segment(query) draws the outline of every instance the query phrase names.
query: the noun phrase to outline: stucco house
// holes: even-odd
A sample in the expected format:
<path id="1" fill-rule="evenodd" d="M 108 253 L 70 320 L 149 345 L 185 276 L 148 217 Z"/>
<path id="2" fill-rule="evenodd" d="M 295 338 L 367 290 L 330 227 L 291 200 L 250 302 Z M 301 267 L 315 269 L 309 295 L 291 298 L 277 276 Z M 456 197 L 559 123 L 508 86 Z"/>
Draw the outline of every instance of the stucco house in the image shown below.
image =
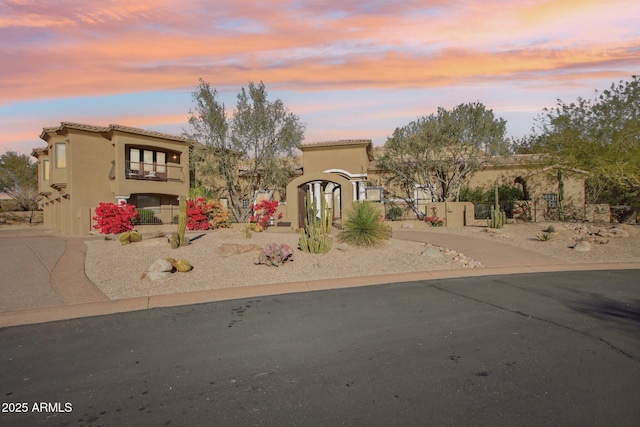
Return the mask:
<path id="1" fill-rule="evenodd" d="M 189 194 L 189 150 L 186 138 L 153 131 L 118 125 L 98 126 L 67 122 L 62 122 L 60 126 L 44 128 L 40 137 L 48 145 L 33 150 L 32 154 L 38 161 L 38 189 L 44 214 L 44 227 L 55 229 L 64 234 L 77 235 L 88 235 L 92 230 L 92 217 L 96 206 L 101 202 L 127 202 L 139 208 L 178 205 L 178 196 Z"/>
<path id="2" fill-rule="evenodd" d="M 373 159 L 373 150 L 371 140 L 364 139 L 360 140 L 346 140 L 328 141 L 303 144 L 298 147 L 303 152 L 302 167 L 303 174 L 296 177 L 286 186 L 287 202 L 283 220 L 290 222 L 294 228 L 303 226 L 304 220 L 304 199 L 309 193 L 318 204 L 322 196 L 326 199 L 333 212 L 334 219 L 340 219 L 354 201 L 365 201 L 369 167 Z"/>
<path id="3" fill-rule="evenodd" d="M 304 199 L 309 193 L 316 202 L 323 196 L 333 211 L 334 220 L 341 219 L 354 201 L 384 202 L 394 198 L 397 204 L 402 204 L 397 189 L 384 185 L 389 172 L 377 166 L 371 139 L 327 141 L 303 144 L 298 147 L 303 153 L 302 174 L 294 178 L 286 187 L 287 203 L 280 211 L 284 213 L 283 221 L 290 222 L 293 228 L 303 227 Z M 532 156 L 523 155 L 511 157 L 498 165 L 488 167 L 474 175 L 468 183 L 469 187 L 491 188 L 497 181 L 499 185 L 523 186 L 529 201 L 536 211 L 531 214 L 538 221 L 549 219 L 557 210 L 559 199 L 559 183 L 556 169 L 545 165 Z M 428 216 L 431 207 L 435 206 L 442 217 L 446 216 L 450 225 L 469 224 L 473 219 L 473 206 L 469 203 L 433 203 L 429 188 L 416 188 L 414 194 L 419 210 Z M 567 218 L 584 219 L 584 184 L 587 174 L 582 171 L 564 171 L 562 177 L 565 212 Z"/>
<path id="4" fill-rule="evenodd" d="M 558 220 L 560 204 L 562 200 L 564 219 L 585 220 L 585 181 L 588 176 L 587 172 L 575 169 L 560 169 L 551 165 L 538 155 L 512 155 L 493 165 L 488 166 L 471 177 L 468 184 L 470 188 L 480 187 L 489 189 L 497 181 L 499 185 L 506 185 L 516 187 L 520 187 L 525 195 L 525 200 L 530 210 L 531 219 L 535 221 Z"/>

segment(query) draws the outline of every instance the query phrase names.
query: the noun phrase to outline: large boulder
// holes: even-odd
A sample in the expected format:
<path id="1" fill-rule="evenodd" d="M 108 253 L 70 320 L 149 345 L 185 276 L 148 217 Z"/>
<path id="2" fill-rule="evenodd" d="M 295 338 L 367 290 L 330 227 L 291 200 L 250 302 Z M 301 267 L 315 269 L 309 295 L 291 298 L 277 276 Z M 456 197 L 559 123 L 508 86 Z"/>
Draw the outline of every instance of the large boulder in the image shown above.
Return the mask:
<path id="1" fill-rule="evenodd" d="M 601 229 L 595 234 L 602 237 L 611 238 L 624 238 L 629 237 L 629 232 L 628 232 L 624 229 L 620 227 L 615 226 L 607 229 Z"/>
<path id="2" fill-rule="evenodd" d="M 152 281 L 158 280 L 170 276 L 174 268 L 172 264 L 169 260 L 165 259 L 157 259 L 149 268 L 143 277 Z"/>
<path id="3" fill-rule="evenodd" d="M 425 249 L 425 250 L 421 252 L 421 255 L 424 256 L 431 258 L 441 258 L 443 255 L 441 251 L 438 248 L 431 246 Z"/>
<path id="4" fill-rule="evenodd" d="M 575 251 L 580 252 L 587 252 L 591 250 L 591 244 L 584 240 L 583 240 L 576 242 L 576 243 L 573 248 Z"/>

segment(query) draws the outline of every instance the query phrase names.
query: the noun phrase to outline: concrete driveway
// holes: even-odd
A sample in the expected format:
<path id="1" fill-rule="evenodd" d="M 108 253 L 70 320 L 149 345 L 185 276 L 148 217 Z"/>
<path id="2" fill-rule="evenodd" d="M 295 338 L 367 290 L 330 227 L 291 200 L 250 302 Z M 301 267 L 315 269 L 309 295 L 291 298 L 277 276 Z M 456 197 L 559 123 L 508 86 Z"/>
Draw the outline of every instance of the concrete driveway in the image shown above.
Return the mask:
<path id="1" fill-rule="evenodd" d="M 66 237 L 46 232 L 39 228 L 33 229 L 0 229 L 0 312 L 7 312 L 109 300 L 84 274 L 84 262 L 86 247 L 81 238 Z"/>

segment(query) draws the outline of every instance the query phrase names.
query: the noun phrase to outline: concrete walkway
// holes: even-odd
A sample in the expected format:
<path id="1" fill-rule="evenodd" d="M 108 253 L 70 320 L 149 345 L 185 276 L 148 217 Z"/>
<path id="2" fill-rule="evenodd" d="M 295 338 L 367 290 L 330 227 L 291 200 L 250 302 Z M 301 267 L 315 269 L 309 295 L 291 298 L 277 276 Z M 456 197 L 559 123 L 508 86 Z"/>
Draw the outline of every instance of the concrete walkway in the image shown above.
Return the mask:
<path id="1" fill-rule="evenodd" d="M 40 229 L 0 230 L 0 327 L 37 323 L 81 317 L 110 314 L 159 307 L 165 307 L 260 296 L 372 285 L 399 282 L 459 277 L 558 271 L 625 269 L 640 269 L 639 263 L 568 264 L 564 261 L 532 251 L 482 239 L 458 235 L 412 230 L 394 230 L 394 238 L 429 243 L 454 250 L 483 263 L 487 268 L 470 268 L 454 270 L 443 270 L 288 283 L 203 291 L 117 300 L 110 300 L 85 276 L 84 269 L 86 246 L 82 238 L 65 237 Z"/>

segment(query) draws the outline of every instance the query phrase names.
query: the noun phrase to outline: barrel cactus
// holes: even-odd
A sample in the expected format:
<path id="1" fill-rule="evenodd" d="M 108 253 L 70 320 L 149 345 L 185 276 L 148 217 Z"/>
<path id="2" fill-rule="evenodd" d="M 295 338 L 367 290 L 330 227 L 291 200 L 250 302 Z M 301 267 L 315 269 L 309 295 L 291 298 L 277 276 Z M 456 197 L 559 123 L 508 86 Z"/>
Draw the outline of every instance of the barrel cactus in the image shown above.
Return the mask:
<path id="1" fill-rule="evenodd" d="M 293 249 L 285 243 L 279 245 L 275 243 L 269 243 L 262 251 L 258 258 L 254 258 L 254 264 L 259 265 L 275 266 L 276 267 L 289 261 L 293 261 Z"/>
<path id="2" fill-rule="evenodd" d="M 176 261 L 174 265 L 175 268 L 177 272 L 187 272 L 191 271 L 193 267 L 191 265 L 188 260 L 183 259 L 179 259 L 181 260 Z"/>
<path id="3" fill-rule="evenodd" d="M 142 240 L 142 236 L 141 233 L 135 230 L 134 230 L 129 233 L 129 238 L 130 242 L 134 243 L 135 242 L 139 242 Z"/>
<path id="4" fill-rule="evenodd" d="M 124 232 L 120 234 L 118 238 L 119 240 L 122 245 L 127 245 L 131 242 L 130 239 L 130 232 Z"/>

